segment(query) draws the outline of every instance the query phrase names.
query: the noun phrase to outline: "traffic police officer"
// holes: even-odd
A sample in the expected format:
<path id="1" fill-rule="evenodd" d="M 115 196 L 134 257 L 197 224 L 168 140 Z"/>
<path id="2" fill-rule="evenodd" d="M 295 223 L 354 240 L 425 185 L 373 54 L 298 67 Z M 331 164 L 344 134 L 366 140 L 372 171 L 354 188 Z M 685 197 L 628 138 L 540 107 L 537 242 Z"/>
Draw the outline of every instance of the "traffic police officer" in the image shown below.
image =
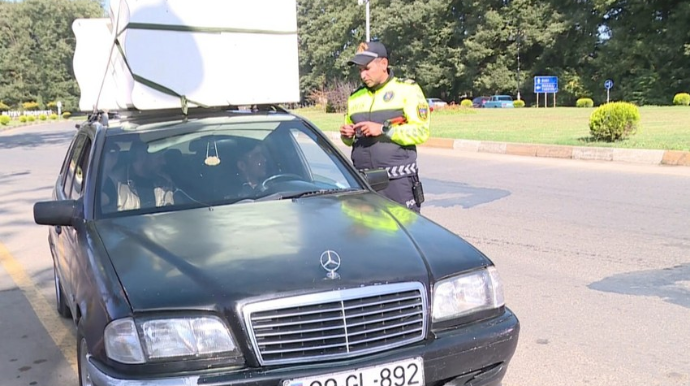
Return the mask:
<path id="1" fill-rule="evenodd" d="M 414 81 L 397 79 L 388 68 L 388 54 L 384 45 L 379 42 L 360 43 L 357 53 L 347 64 L 359 66 L 360 76 L 364 85 L 353 92 L 349 98 L 346 122 L 340 129 L 341 139 L 347 145 L 352 147 L 352 160 L 355 167 L 361 170 L 369 169 L 384 168 L 388 171 L 390 182 L 387 188 L 380 192 L 385 196 L 419 213 L 424 196 L 418 174 L 416 145 L 425 142 L 429 136 L 429 106 L 421 89 Z"/>

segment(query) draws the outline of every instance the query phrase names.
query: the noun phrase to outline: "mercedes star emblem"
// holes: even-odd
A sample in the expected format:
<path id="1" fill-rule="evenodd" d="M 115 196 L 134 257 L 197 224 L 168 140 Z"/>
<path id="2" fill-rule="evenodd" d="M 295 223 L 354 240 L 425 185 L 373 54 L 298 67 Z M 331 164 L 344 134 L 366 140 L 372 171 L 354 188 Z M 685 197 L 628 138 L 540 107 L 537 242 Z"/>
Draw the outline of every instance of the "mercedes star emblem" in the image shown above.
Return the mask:
<path id="1" fill-rule="evenodd" d="M 341 260 L 339 255 L 335 251 L 327 250 L 321 254 L 320 259 L 321 266 L 327 271 L 327 278 L 334 280 L 340 278 L 340 275 L 336 272 L 339 268 L 341 264 Z"/>

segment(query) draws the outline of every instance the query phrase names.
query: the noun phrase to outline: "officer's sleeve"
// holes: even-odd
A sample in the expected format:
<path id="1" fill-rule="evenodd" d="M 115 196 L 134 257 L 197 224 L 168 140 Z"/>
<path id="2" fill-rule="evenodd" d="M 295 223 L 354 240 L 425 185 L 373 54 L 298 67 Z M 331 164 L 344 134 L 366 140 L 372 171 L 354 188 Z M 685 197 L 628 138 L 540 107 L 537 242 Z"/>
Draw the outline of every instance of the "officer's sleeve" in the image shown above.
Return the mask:
<path id="1" fill-rule="evenodd" d="M 341 139 L 343 143 L 347 146 L 352 146 L 354 141 L 354 138 L 348 138 L 341 135 Z M 352 120 L 350 119 L 350 115 L 348 111 L 346 114 L 345 121 L 345 123 L 349 125 L 353 124 Z"/>
<path id="2" fill-rule="evenodd" d="M 410 90 L 406 93 L 404 106 L 404 114 L 406 118 L 406 123 L 394 126 L 389 130 L 387 134 L 393 142 L 403 146 L 420 144 L 424 142 L 429 138 L 430 112 L 429 106 L 421 89 L 418 84 L 411 84 L 406 88 Z"/>

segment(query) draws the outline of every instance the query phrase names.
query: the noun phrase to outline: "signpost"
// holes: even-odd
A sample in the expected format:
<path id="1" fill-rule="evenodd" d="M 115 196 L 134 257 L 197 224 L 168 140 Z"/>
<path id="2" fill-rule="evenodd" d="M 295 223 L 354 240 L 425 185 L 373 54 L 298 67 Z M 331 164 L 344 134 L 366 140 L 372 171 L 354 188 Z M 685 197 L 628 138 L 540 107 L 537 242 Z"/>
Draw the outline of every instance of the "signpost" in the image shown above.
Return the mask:
<path id="1" fill-rule="evenodd" d="M 613 86 L 613 82 L 611 79 L 607 79 L 604 83 L 604 86 L 607 92 L 607 103 L 609 103 L 610 97 L 610 90 Z"/>
<path id="2" fill-rule="evenodd" d="M 62 116 L 62 112 L 61 111 L 62 105 L 61 101 L 57 101 L 56 108 L 57 106 L 58 112 L 58 117 L 61 117 Z"/>
<path id="3" fill-rule="evenodd" d="M 548 107 L 548 101 L 547 94 L 552 92 L 553 96 L 553 107 L 557 106 L 556 105 L 556 94 L 558 91 L 558 77 L 554 76 L 534 76 L 534 91 L 537 96 L 537 108 L 539 105 L 539 94 L 543 93 L 545 97 L 545 107 Z"/>

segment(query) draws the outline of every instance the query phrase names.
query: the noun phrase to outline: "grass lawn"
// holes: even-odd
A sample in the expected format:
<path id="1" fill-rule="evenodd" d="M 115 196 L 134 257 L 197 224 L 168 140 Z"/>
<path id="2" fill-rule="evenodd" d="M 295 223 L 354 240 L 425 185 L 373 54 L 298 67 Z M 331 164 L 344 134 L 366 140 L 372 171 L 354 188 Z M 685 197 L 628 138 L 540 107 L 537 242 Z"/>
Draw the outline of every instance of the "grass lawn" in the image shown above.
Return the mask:
<path id="1" fill-rule="evenodd" d="M 593 142 L 589 135 L 589 117 L 595 108 L 529 108 L 507 109 L 475 109 L 437 110 L 431 114 L 431 137 L 524 143 L 647 149 L 679 150 L 690 151 L 690 107 L 678 106 L 644 106 L 639 108 L 641 119 L 638 133 L 627 140 L 613 143 Z M 308 119 L 325 131 L 337 131 L 344 120 L 344 114 L 327 114 L 317 109 L 309 108 L 294 110 L 295 113 Z"/>

